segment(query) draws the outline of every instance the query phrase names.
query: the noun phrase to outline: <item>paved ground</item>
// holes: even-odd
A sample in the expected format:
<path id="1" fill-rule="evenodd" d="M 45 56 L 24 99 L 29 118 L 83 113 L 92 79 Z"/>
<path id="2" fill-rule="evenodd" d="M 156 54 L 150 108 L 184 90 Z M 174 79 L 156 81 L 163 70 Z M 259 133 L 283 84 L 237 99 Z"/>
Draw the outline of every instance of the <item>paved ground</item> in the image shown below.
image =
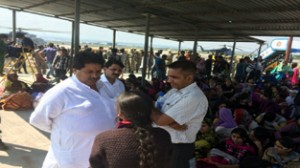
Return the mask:
<path id="1" fill-rule="evenodd" d="M 10 111 L 5 111 L 1 110 L 0 113 L 2 120 L 1 126 L 2 133 L 2 138 L 5 143 L 9 146 L 9 150 L 5 151 L 0 151 L 0 168 L 40 168 L 46 155 L 48 148 L 50 144 L 49 138 L 49 134 L 40 132 L 28 123 L 29 117 L 32 111 L 33 110 L 23 111 L 16 111 L 18 112 Z"/>

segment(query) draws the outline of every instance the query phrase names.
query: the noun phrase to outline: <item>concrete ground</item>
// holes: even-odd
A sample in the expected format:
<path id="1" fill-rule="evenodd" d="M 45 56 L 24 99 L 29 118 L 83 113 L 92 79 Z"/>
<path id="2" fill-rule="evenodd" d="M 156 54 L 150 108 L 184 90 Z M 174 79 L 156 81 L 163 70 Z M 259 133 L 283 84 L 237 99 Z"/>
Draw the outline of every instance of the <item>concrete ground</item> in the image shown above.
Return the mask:
<path id="1" fill-rule="evenodd" d="M 2 138 L 4 142 L 10 148 L 6 151 L 0 151 L 0 168 L 41 168 L 44 159 L 47 153 L 50 143 L 49 134 L 41 132 L 32 126 L 28 123 L 29 117 L 32 111 L 33 110 L 21 111 L 5 111 L 1 110 L 0 113 L 2 121 L 0 127 L 2 131 Z"/>

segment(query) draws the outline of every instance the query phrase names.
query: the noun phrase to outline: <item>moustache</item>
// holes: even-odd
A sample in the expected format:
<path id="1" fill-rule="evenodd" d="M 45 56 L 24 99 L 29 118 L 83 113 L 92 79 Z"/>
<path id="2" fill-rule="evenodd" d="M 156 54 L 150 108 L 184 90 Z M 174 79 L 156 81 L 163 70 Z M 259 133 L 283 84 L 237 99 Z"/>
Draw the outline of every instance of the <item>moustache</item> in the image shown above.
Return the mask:
<path id="1" fill-rule="evenodd" d="M 88 80 L 97 81 L 101 78 L 91 78 Z"/>
<path id="2" fill-rule="evenodd" d="M 119 76 L 121 74 L 111 74 L 115 76 Z"/>

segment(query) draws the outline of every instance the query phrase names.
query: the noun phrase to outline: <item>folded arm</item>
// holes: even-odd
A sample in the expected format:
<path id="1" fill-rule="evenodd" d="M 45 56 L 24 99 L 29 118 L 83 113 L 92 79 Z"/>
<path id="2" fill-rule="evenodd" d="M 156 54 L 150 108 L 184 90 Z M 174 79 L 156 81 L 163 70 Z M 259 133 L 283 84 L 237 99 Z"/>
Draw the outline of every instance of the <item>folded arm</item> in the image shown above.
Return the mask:
<path id="1" fill-rule="evenodd" d="M 151 117 L 153 122 L 158 125 L 161 126 L 169 126 L 177 130 L 183 130 L 187 129 L 187 126 L 185 124 L 181 125 L 177 123 L 174 119 L 167 115 L 161 112 L 157 109 L 154 109 L 152 112 Z"/>

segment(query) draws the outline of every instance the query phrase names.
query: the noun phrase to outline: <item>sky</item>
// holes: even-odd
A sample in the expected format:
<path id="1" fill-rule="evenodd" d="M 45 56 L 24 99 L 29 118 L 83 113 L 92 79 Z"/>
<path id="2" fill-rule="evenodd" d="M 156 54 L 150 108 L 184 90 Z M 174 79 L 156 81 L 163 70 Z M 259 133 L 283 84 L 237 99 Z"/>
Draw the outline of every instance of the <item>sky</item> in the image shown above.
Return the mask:
<path id="1" fill-rule="evenodd" d="M 51 17 L 34 14 L 18 11 L 16 15 L 17 28 L 23 28 L 22 30 L 35 35 L 40 38 L 50 41 L 71 41 L 71 22 Z M 113 35 L 113 31 L 110 29 L 102 28 L 84 24 L 80 24 L 80 42 L 102 42 L 100 41 L 112 42 Z M 130 33 L 117 31 L 116 34 L 116 44 L 118 42 L 139 44 L 143 45 L 145 37 L 143 35 L 139 35 Z M 4 8 L 0 8 L 0 33 L 10 33 L 12 26 L 12 11 Z M 169 40 L 157 38 L 154 37 L 153 42 L 153 47 L 166 46 L 174 49 L 178 48 L 179 43 L 176 41 Z M 237 52 L 245 52 L 250 53 L 258 49 L 259 45 L 255 43 L 249 43 L 237 42 L 236 45 Z M 205 49 L 214 49 L 221 48 L 225 45 L 231 47 L 233 44 L 233 42 L 203 42 L 199 41 L 197 45 L 201 45 Z M 182 42 L 181 45 L 182 49 L 193 49 L 193 42 Z M 255 37 L 267 41 L 267 43 L 276 37 Z M 26 30 L 26 28 L 31 29 L 44 30 L 42 31 L 34 31 Z M 266 46 L 262 47 L 266 49 Z"/>

